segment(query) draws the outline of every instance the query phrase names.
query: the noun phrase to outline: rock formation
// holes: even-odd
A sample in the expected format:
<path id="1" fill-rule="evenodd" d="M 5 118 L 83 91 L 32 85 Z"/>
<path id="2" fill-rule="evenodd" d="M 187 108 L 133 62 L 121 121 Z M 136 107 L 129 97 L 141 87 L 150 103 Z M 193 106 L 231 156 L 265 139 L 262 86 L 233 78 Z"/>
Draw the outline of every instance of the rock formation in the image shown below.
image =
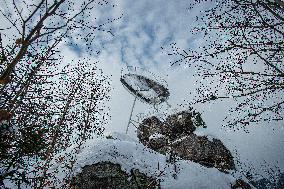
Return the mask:
<path id="1" fill-rule="evenodd" d="M 176 155 L 180 158 L 193 161 L 201 164 L 208 167 L 215 167 L 222 171 L 230 170 L 235 168 L 233 157 L 228 149 L 224 146 L 222 142 L 218 139 L 209 140 L 206 136 L 198 136 L 193 133 L 199 125 L 204 127 L 204 122 L 202 121 L 196 122 L 196 115 L 201 115 L 194 112 L 184 111 L 168 116 L 164 122 L 160 121 L 157 117 L 153 116 L 142 121 L 138 128 L 138 137 L 140 141 L 146 146 L 154 150 L 163 154 L 170 153 Z"/>
<path id="2" fill-rule="evenodd" d="M 79 189 L 147 189 L 153 189 L 160 188 L 158 182 L 154 178 L 148 177 L 145 174 L 141 173 L 137 170 L 131 170 L 131 174 L 128 174 L 122 170 L 120 165 L 109 162 L 100 162 L 95 164 L 86 166 L 83 168 L 82 172 L 75 177 L 73 183 L 74 188 Z"/>
<path id="3" fill-rule="evenodd" d="M 171 163 L 175 162 L 176 157 L 195 162 L 207 167 L 214 167 L 221 171 L 226 173 L 229 170 L 235 169 L 233 158 L 230 152 L 219 139 L 210 139 L 205 136 L 197 136 L 194 132 L 198 126 L 206 127 L 198 113 L 187 111 L 183 111 L 169 116 L 163 121 L 154 116 L 143 120 L 141 124 L 139 125 L 137 134 L 140 142 L 144 145 L 162 154 L 169 155 L 169 160 L 165 160 Z M 145 175 L 138 170 L 133 168 L 131 170 L 129 174 L 121 169 L 121 165 L 107 161 L 102 161 L 100 162 L 85 166 L 82 168 L 82 172 L 75 177 L 73 183 L 74 188 L 79 189 L 147 189 L 161 188 L 159 180 Z M 239 178 L 236 182 L 231 184 L 231 188 L 251 189 L 250 185 Z M 125 138 L 125 136 L 117 136 L 107 135 L 108 140 L 121 140 L 118 138 Z"/>

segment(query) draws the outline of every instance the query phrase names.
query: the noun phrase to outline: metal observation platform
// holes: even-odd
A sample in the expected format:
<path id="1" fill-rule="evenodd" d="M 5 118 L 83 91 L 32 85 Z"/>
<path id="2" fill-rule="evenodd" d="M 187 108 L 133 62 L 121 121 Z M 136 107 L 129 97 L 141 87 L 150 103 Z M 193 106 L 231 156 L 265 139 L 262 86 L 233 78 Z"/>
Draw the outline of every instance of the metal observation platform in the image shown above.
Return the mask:
<path id="1" fill-rule="evenodd" d="M 155 109 L 157 109 L 157 105 L 167 101 L 170 95 L 169 91 L 164 85 L 160 84 L 157 80 L 148 78 L 148 77 L 141 75 L 137 73 L 126 73 L 128 74 L 123 74 L 120 79 L 121 83 L 125 87 L 127 91 L 135 97 L 133 103 L 131 110 L 129 119 L 126 130 L 126 135 L 127 133 L 132 120 L 132 116 L 135 105 L 137 98 L 142 102 L 148 104 L 153 105 Z"/>

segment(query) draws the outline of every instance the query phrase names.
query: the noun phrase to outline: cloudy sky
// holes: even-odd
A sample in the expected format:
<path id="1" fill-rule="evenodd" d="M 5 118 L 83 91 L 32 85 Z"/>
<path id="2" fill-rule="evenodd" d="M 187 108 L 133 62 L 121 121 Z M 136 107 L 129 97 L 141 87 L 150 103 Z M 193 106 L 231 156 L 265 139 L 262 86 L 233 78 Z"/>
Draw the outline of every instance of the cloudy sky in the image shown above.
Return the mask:
<path id="1" fill-rule="evenodd" d="M 108 11 L 99 9 L 99 15 L 104 19 L 108 17 L 115 18 L 123 15 L 121 19 L 113 23 L 111 28 L 114 35 L 100 35 L 98 46 L 102 49 L 98 57 L 101 66 L 106 74 L 111 74 L 113 86 L 112 103 L 111 108 L 114 115 L 121 114 L 121 112 L 130 111 L 133 99 L 134 99 L 122 86 L 119 80 L 120 76 L 128 71 L 133 72 L 136 68 L 136 72 L 155 78 L 161 82 L 165 80 L 167 85 L 170 82 L 177 84 L 168 87 L 172 87 L 171 94 L 169 101 L 178 104 L 188 99 L 191 92 L 192 92 L 193 80 L 190 69 L 185 65 L 170 67 L 171 58 L 167 55 L 170 50 L 170 44 L 175 43 L 184 48 L 195 47 L 204 42 L 199 38 L 190 34 L 195 22 L 195 16 L 205 7 L 198 7 L 192 11 L 188 11 L 189 1 L 164 1 L 160 0 L 150 1 L 145 0 L 137 1 L 126 1 L 122 0 L 115 3 L 116 7 Z M 122 127 L 114 125 L 122 125 L 126 123 L 128 114 L 124 114 L 119 116 L 112 116 L 112 122 L 116 123 L 111 125 L 111 130 L 118 130 Z M 137 112 L 151 108 L 147 105 L 141 103 L 137 103 Z M 184 84 L 179 77 L 181 72 L 183 76 Z"/>
<path id="2" fill-rule="evenodd" d="M 164 84 L 169 88 L 170 94 L 169 103 L 172 107 L 169 109 L 166 105 L 162 105 L 158 113 L 162 114 L 176 111 L 186 109 L 187 102 L 192 100 L 196 93 L 196 88 L 195 81 L 201 79 L 193 76 L 193 71 L 186 65 L 175 66 L 171 67 L 170 64 L 172 58 L 166 54 L 170 51 L 170 44 L 177 43 L 180 48 L 196 48 L 206 43 L 202 36 L 192 35 L 190 32 L 196 24 L 195 16 L 202 14 L 199 12 L 211 6 L 211 4 L 206 3 L 189 10 L 189 0 L 120 0 L 111 2 L 104 6 L 99 6 L 94 9 L 93 16 L 96 17 L 96 21 L 91 23 L 99 25 L 109 19 L 122 18 L 104 27 L 112 32 L 99 32 L 93 43 L 94 48 L 99 52 L 92 55 L 88 55 L 84 51 L 84 43 L 76 40 L 77 46 L 65 44 L 61 44 L 61 52 L 65 57 L 65 61 L 68 62 L 73 59 L 79 59 L 85 56 L 90 56 L 95 61 L 99 61 L 98 67 L 102 69 L 104 73 L 110 77 L 112 90 L 111 93 L 111 99 L 108 104 L 111 117 L 109 123 L 105 126 L 107 132 L 114 131 L 121 132 L 125 132 L 134 97 L 125 90 L 119 80 L 122 74 L 130 72 L 136 72 L 155 79 Z M 269 166 L 278 165 L 284 172 L 284 164 L 280 161 L 284 159 L 284 140 L 283 123 L 274 124 L 272 125 L 265 124 L 249 127 L 249 134 L 241 130 L 235 132 L 221 127 L 223 123 L 222 121 L 226 116 L 230 106 L 234 104 L 233 100 L 197 105 L 194 108 L 201 112 L 204 119 L 208 127 L 206 130 L 201 130 L 199 134 L 208 134 L 221 139 L 232 152 L 237 150 L 243 162 L 248 162 L 256 168 L 262 170 L 261 166 L 266 160 Z M 135 107 L 133 116 L 137 118 L 139 112 L 145 115 L 157 114 L 154 110 L 152 106 L 138 101 Z M 131 136 L 135 136 L 135 127 L 131 126 L 129 133 Z M 3 26 L 8 23 L 0 16 L 1 25 Z M 73 36 L 80 35 L 80 33 L 74 33 Z"/>

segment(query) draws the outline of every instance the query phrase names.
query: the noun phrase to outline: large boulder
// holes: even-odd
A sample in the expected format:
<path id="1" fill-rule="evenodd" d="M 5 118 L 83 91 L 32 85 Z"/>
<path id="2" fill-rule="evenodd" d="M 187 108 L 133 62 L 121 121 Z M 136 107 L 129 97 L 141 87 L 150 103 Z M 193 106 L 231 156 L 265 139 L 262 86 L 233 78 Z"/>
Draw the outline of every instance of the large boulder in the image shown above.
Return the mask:
<path id="1" fill-rule="evenodd" d="M 220 140 L 216 139 L 213 139 L 213 141 L 207 140 L 209 139 L 205 136 L 198 136 L 194 134 L 191 134 L 177 141 L 172 143 L 169 145 L 178 156 L 182 158 L 187 160 L 191 160 L 205 166 L 210 167 L 215 167 L 220 170 L 230 170 L 235 168 L 233 157 L 230 152 L 223 144 Z"/>
<path id="2" fill-rule="evenodd" d="M 145 174 L 141 173 L 137 170 L 131 170 L 131 174 L 128 174 L 122 170 L 120 164 L 114 164 L 110 162 L 101 162 L 83 167 L 82 172 L 76 176 L 73 180 L 73 186 L 77 189 L 140 189 L 144 188 L 153 189 L 160 188 L 158 182 L 154 178 L 148 177 Z"/>
<path id="3" fill-rule="evenodd" d="M 187 111 L 183 111 L 172 115 L 168 116 L 164 122 L 160 121 L 157 117 L 153 116 L 145 119 L 142 122 L 139 126 L 137 131 L 137 135 L 140 141 L 144 141 L 142 143 L 148 142 L 151 136 L 157 134 L 161 134 L 168 137 L 169 139 L 174 140 L 185 134 L 189 134 L 193 133 L 196 129 L 196 128 L 200 126 L 205 127 L 204 121 L 200 118 L 200 114 L 196 112 Z"/>
<path id="4" fill-rule="evenodd" d="M 164 122 L 160 121 L 157 117 L 152 117 L 144 119 L 138 128 L 138 135 L 139 141 L 148 147 L 158 152 L 163 154 L 170 153 L 178 156 L 184 159 L 193 161 L 205 166 L 210 167 L 215 167 L 220 170 L 223 171 L 235 169 L 233 158 L 230 152 L 223 144 L 220 140 L 216 139 L 210 140 L 205 136 L 198 136 L 192 132 L 196 131 L 196 127 L 205 125 L 201 118 L 199 113 L 187 111 L 184 111 L 168 116 Z"/>

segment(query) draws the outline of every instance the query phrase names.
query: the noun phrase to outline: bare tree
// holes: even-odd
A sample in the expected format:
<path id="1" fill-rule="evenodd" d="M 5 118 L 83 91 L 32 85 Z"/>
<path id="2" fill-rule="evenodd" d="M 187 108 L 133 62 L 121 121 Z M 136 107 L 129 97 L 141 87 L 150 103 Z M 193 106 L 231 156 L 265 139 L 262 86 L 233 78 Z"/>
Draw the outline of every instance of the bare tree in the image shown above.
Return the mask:
<path id="1" fill-rule="evenodd" d="M 237 106 L 230 111 L 239 114 L 236 116 L 228 116 L 225 120 L 229 122 L 225 125 L 236 128 L 241 128 L 236 126 L 245 126 L 253 122 L 268 121 L 283 121 L 283 113 L 284 101 L 283 97 L 284 87 L 284 10 L 283 0 L 231 0 L 227 1 L 221 0 L 211 1 L 211 8 L 203 12 L 197 18 L 198 26 L 192 30 L 192 35 L 200 35 L 204 37 L 204 44 L 195 49 L 181 49 L 176 44 L 172 44 L 172 52 L 168 54 L 173 56 L 176 59 L 170 63 L 173 65 L 184 63 L 196 69 L 196 75 L 201 76 L 205 81 L 210 79 L 210 84 L 206 86 L 202 85 L 197 89 L 199 94 L 193 103 L 202 103 L 230 98 L 236 100 Z M 197 4 L 203 3 L 207 0 L 202 1 L 195 1 L 188 10 L 192 10 Z"/>
<path id="2" fill-rule="evenodd" d="M 58 47 L 60 43 L 71 39 L 78 30 L 82 32 L 75 37 L 83 41 L 90 54 L 93 50 L 93 41 L 98 31 L 102 31 L 112 34 L 110 29 L 106 29 L 107 25 L 117 19 L 109 19 L 103 24 L 96 26 L 90 22 L 91 14 L 94 7 L 108 5 L 107 1 L 86 0 L 75 6 L 74 2 L 66 0 L 41 0 L 36 3 L 27 1 L 12 1 L 11 5 L 6 3 L 6 9 L 0 9 L 0 13 L 11 25 L 6 28 L 0 28 L 0 74 L 0 129 L 1 133 L 0 150 L 0 187 L 4 179 L 9 180 L 21 188 L 25 185 L 29 185 L 34 188 L 53 187 L 56 181 L 49 168 L 54 165 L 53 159 L 57 153 L 61 152 L 72 144 L 77 146 L 73 149 L 80 149 L 85 140 L 103 132 L 103 126 L 108 117 L 104 103 L 108 98 L 109 87 L 108 78 L 103 75 L 102 71 L 96 68 L 96 63 L 89 58 L 67 64 L 63 62 L 63 58 Z M 61 163 L 67 165 L 72 176 L 72 163 L 76 157 L 69 159 L 60 159 Z M 18 33 L 12 36 L 8 34 L 13 27 Z M 62 69 L 58 68 L 67 65 Z"/>

